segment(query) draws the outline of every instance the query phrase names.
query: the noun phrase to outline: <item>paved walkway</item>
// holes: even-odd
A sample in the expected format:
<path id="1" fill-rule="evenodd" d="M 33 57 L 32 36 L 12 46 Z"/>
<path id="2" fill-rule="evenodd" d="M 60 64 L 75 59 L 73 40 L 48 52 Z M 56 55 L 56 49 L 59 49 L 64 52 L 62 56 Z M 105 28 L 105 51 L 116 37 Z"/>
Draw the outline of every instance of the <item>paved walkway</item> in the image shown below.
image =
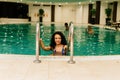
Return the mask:
<path id="1" fill-rule="evenodd" d="M 16 55 L 2 55 L 1 53 L 0 58 L 0 80 L 120 80 L 120 56 L 96 56 L 98 57 L 93 56 L 89 56 L 83 57 L 85 56 L 80 57 L 76 57 L 73 59 L 77 62 L 74 64 L 70 64 L 66 62 L 69 60 L 69 57 L 57 56 L 59 57 L 43 56 L 41 58 L 42 63 L 33 63 L 34 59 L 35 61 L 35 56 Z"/>

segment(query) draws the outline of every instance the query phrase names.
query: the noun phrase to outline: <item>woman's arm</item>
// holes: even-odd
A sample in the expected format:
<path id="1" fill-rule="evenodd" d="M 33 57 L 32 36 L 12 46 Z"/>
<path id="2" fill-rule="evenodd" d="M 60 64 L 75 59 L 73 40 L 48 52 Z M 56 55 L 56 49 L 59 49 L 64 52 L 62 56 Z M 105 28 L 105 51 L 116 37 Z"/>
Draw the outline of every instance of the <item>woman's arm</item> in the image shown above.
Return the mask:
<path id="1" fill-rule="evenodd" d="M 42 48 L 42 49 L 47 50 L 51 50 L 51 47 L 49 46 L 45 46 L 42 40 L 43 39 L 39 39 L 40 45 Z"/>

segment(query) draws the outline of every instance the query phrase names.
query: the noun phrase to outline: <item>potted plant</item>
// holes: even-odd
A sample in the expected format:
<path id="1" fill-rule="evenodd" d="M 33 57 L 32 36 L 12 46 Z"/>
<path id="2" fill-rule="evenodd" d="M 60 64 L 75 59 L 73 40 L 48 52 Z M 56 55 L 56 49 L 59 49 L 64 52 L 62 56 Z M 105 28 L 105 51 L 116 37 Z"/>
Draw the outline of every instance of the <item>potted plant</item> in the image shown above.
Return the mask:
<path id="1" fill-rule="evenodd" d="M 96 10 L 97 9 L 91 9 L 91 11 L 90 11 L 92 15 L 92 18 L 95 18 Z"/>
<path id="2" fill-rule="evenodd" d="M 105 9 L 105 13 L 107 16 L 107 18 L 110 18 L 111 13 L 111 9 L 110 8 L 106 8 L 108 9 Z"/>
<path id="3" fill-rule="evenodd" d="M 96 9 L 91 9 L 90 12 L 92 18 L 91 19 L 91 23 L 94 24 L 95 24 L 95 21 Z"/>
<path id="4" fill-rule="evenodd" d="M 106 17 L 107 15 L 106 21 L 106 25 L 110 25 L 110 22 L 111 18 L 110 18 L 112 10 L 110 8 L 106 8 L 105 11 Z"/>
<path id="5" fill-rule="evenodd" d="M 39 9 L 39 10 L 40 22 L 41 22 L 44 20 L 42 19 L 44 15 L 44 10 L 43 9 Z"/>

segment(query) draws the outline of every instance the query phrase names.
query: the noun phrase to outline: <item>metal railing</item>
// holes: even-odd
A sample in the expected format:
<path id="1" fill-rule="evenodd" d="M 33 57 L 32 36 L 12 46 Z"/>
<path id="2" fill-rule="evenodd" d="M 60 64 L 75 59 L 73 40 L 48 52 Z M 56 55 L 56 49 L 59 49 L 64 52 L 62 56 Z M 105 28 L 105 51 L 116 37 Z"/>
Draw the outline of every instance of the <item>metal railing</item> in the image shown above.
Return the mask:
<path id="1" fill-rule="evenodd" d="M 74 27 L 73 23 L 71 21 L 70 26 L 69 33 L 69 37 L 70 51 L 70 60 L 67 62 L 73 64 L 76 62 L 73 60 L 73 46 L 74 38 L 73 40 Z M 39 61 L 40 48 L 39 38 L 40 36 L 40 24 L 38 22 L 36 25 L 36 59 L 32 62 L 36 63 L 40 63 L 41 61 L 40 59 Z"/>
<path id="2" fill-rule="evenodd" d="M 39 61 L 39 57 L 40 47 L 39 41 L 40 33 L 40 24 L 38 22 L 36 25 L 36 59 L 32 62 L 36 63 L 40 63 L 41 61 L 40 59 Z"/>
<path id="3" fill-rule="evenodd" d="M 73 60 L 73 52 L 74 48 L 73 50 L 74 41 L 73 36 L 74 30 L 74 26 L 72 22 L 70 22 L 69 31 L 69 37 L 68 35 L 69 39 L 70 49 L 70 60 L 67 62 L 73 64 L 76 62 Z"/>

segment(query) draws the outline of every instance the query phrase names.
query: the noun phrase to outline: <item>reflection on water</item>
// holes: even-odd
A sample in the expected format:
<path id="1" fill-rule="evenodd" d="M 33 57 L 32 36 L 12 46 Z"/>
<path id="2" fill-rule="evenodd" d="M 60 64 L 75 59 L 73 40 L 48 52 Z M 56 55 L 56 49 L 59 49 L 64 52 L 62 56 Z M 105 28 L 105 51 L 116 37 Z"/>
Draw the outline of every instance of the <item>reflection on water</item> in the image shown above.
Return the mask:
<path id="1" fill-rule="evenodd" d="M 35 50 L 28 47 L 31 46 L 32 43 L 35 47 L 35 41 L 31 39 L 35 38 L 35 36 L 34 38 L 35 34 L 32 30 L 32 32 L 31 31 L 32 26 L 31 28 L 30 25 L 31 24 L 23 24 L 25 25 L 20 24 L 16 25 L 18 24 L 9 24 L 11 25 L 5 24 L 7 25 L 0 25 L 0 38 L 1 36 L 0 41 L 0 45 L 1 43 L 0 48 L 0 53 L 4 53 L 11 54 L 15 53 L 17 54 L 28 53 L 29 50 L 29 53 L 33 53 L 34 51 Z M 32 33 L 33 32 L 33 34 L 30 33 Z"/>
<path id="2" fill-rule="evenodd" d="M 55 24 L 51 24 L 51 33 L 52 35 L 55 31 Z"/>
<path id="3" fill-rule="evenodd" d="M 74 29 L 74 55 L 111 55 L 120 54 L 120 32 L 118 31 L 111 30 L 95 27 L 93 27 L 94 33 L 95 34 L 87 34 L 86 29 L 88 27 L 84 26 L 75 26 Z M 27 24 L 13 24 L 7 25 L 8 24 L 4 25 L 0 25 L 0 53 L 7 54 L 30 54 L 35 55 L 35 41 L 36 29 L 35 25 Z M 48 46 L 50 43 L 51 36 L 55 31 L 59 31 L 58 30 L 63 32 L 67 40 L 68 38 L 68 34 L 69 32 L 65 30 L 65 27 L 63 26 L 58 25 L 54 24 L 47 25 L 47 26 L 43 24 L 40 28 L 41 31 L 40 36 L 43 40 L 46 46 Z M 49 55 L 53 52 L 49 51 L 45 51 L 41 49 L 41 55 Z"/>
<path id="4" fill-rule="evenodd" d="M 119 54 L 120 48 L 120 41 L 117 40 L 120 40 L 120 38 L 116 37 L 119 36 L 120 36 L 120 32 L 117 32 L 113 30 L 99 29 L 98 27 L 94 27 L 94 34 L 92 35 L 87 34 L 85 30 L 84 32 L 84 28 L 79 28 L 77 27 L 75 31 L 76 31 L 75 33 L 76 37 L 75 37 L 77 41 L 78 39 L 77 43 L 75 40 L 74 50 L 78 50 L 76 51 L 80 53 L 77 53 L 75 52 L 76 55 L 104 55 L 115 54 Z M 78 35 L 82 35 L 81 36 L 77 37 Z"/>

